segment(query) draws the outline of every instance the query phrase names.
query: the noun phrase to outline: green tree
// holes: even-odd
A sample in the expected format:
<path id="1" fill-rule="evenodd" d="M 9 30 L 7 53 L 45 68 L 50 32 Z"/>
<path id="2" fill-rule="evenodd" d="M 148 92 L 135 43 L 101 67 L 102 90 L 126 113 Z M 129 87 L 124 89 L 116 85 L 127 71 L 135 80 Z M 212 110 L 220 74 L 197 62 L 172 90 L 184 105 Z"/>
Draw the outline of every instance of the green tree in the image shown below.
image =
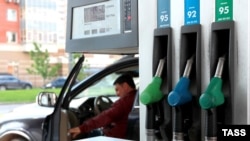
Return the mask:
<path id="1" fill-rule="evenodd" d="M 41 44 L 33 43 L 34 47 L 34 50 L 30 51 L 30 56 L 33 61 L 32 65 L 31 63 L 31 68 L 28 68 L 26 69 L 29 74 L 31 74 L 40 75 L 43 79 L 43 84 L 45 84 L 45 81 L 50 78 L 58 75 L 59 74 L 58 72 L 60 68 L 61 70 L 62 65 L 60 64 L 53 64 L 53 65 L 49 63 L 49 54 L 47 48 L 44 52 L 41 48 Z"/>

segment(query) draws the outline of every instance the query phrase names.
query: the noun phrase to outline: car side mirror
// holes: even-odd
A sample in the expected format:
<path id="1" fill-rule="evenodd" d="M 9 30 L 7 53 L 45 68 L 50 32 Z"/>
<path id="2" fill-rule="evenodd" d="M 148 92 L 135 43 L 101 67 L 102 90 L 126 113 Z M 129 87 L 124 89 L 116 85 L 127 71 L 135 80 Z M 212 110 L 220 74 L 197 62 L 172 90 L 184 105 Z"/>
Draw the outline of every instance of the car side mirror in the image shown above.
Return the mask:
<path id="1" fill-rule="evenodd" d="M 38 105 L 48 107 L 53 107 L 55 105 L 57 98 L 57 97 L 56 93 L 52 92 L 40 92 L 37 97 L 37 101 Z"/>

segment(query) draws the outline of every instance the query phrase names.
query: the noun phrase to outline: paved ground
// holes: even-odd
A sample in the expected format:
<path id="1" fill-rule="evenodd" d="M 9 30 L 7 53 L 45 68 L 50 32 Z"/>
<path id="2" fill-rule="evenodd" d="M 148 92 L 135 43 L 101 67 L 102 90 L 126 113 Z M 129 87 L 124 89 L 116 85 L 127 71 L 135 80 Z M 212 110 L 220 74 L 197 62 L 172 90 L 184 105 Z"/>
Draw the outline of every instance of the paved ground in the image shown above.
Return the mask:
<path id="1" fill-rule="evenodd" d="M 8 112 L 17 107 L 24 105 L 25 104 L 0 104 L 0 116 Z"/>

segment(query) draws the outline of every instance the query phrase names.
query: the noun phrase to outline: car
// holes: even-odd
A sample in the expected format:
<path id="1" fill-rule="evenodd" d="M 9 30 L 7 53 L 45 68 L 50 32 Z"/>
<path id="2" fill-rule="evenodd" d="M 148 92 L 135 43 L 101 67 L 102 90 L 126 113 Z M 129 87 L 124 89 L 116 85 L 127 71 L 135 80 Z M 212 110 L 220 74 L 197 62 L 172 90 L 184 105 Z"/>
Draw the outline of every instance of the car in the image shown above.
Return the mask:
<path id="1" fill-rule="evenodd" d="M 60 77 L 58 77 L 50 82 L 44 85 L 43 88 L 46 89 L 53 88 L 51 89 L 58 88 L 62 88 L 67 78 L 68 77 L 62 76 Z"/>
<path id="2" fill-rule="evenodd" d="M 65 122 L 66 124 L 70 122 L 70 127 L 77 126 L 85 120 L 98 114 L 99 114 L 95 108 L 101 106 L 97 105 L 95 101 L 98 99 L 105 98 L 111 99 L 112 102 L 115 102 L 118 98 L 115 93 L 113 85 L 113 81 L 121 74 L 128 73 L 132 75 L 138 87 L 139 75 L 138 65 L 139 61 L 138 57 L 126 57 L 111 65 L 106 67 L 100 71 L 90 76 L 76 84 L 71 88 L 71 86 L 64 88 L 68 90 L 66 93 L 62 88 L 60 95 L 67 94 L 67 99 L 62 107 L 65 108 L 65 114 L 67 114 L 69 118 L 68 121 L 61 120 L 57 119 L 57 121 Z M 0 118 L 0 137 L 1 141 L 40 141 L 44 141 L 43 137 L 47 135 L 48 131 L 46 127 L 47 125 L 46 121 L 58 106 L 58 102 L 60 102 L 60 96 L 58 97 L 53 93 L 46 90 L 37 95 L 36 103 L 32 103 L 24 106 L 19 107 L 15 109 L 11 112 L 4 115 Z M 139 106 L 138 93 L 135 102 L 134 107 L 131 112 L 128 125 L 127 139 L 138 140 L 139 136 Z M 110 104 L 105 103 L 102 105 L 103 109 L 109 108 Z M 67 79 L 66 84 L 70 82 L 73 79 Z"/>
<path id="3" fill-rule="evenodd" d="M 16 89 L 31 89 L 32 87 L 32 83 L 30 82 L 25 81 L 21 80 L 14 76 L 10 74 L 6 73 L 1 73 L 0 76 L 0 90 Z"/>

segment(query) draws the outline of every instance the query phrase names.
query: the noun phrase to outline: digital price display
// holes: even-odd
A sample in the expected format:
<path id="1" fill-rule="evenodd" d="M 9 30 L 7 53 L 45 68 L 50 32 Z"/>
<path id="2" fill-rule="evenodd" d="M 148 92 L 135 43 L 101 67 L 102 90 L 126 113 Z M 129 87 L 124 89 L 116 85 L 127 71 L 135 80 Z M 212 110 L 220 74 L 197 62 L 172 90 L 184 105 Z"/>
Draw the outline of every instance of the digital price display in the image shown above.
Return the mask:
<path id="1" fill-rule="evenodd" d="M 91 37 L 95 37 L 100 36 L 117 34 L 121 33 L 121 26 L 120 21 L 121 23 L 120 14 L 120 1 L 107 1 L 109 2 L 104 2 L 85 6 L 77 7 L 73 9 L 73 18 L 72 35 L 72 39 L 86 38 Z"/>
<path id="2" fill-rule="evenodd" d="M 185 0 L 185 5 L 184 3 L 185 8 L 184 12 L 185 18 L 185 25 L 196 24 L 200 24 L 200 0 Z"/>
<path id="3" fill-rule="evenodd" d="M 138 53 L 138 0 L 68 0 L 67 23 L 66 46 L 66 52 L 86 52 L 90 53 L 121 54 L 133 54 Z"/>

